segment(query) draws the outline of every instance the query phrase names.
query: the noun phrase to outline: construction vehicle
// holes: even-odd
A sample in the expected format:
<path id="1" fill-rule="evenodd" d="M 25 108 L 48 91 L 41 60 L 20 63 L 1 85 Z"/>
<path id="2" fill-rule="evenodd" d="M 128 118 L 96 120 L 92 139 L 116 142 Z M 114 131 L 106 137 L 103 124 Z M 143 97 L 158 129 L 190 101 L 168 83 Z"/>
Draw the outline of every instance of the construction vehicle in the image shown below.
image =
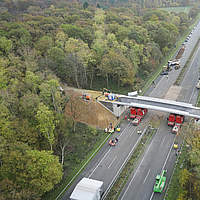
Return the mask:
<path id="1" fill-rule="evenodd" d="M 87 178 L 84 177 L 76 186 L 70 197 L 70 200 L 100 200 L 103 192 L 103 182 L 101 181 L 96 180 Z"/>
<path id="2" fill-rule="evenodd" d="M 180 129 L 184 120 L 184 116 L 182 115 L 176 115 L 171 113 L 169 116 L 168 121 L 168 126 L 172 126 L 173 127 L 172 130 L 173 133 L 177 133 Z"/>
<path id="3" fill-rule="evenodd" d="M 173 67 L 174 65 L 175 70 L 179 69 L 180 67 L 180 59 L 174 59 L 176 60 L 172 60 L 168 61 L 168 66 L 169 66 Z"/>
<path id="4" fill-rule="evenodd" d="M 168 72 L 172 70 L 172 66 L 170 66 L 166 65 L 168 66 L 163 66 L 163 72 Z"/>
<path id="5" fill-rule="evenodd" d="M 176 134 L 180 129 L 184 120 L 184 116 L 182 115 L 176 115 L 175 123 L 172 129 L 172 132 Z"/>
<path id="6" fill-rule="evenodd" d="M 82 98 L 86 100 L 91 100 L 91 96 L 90 93 L 85 93 L 87 94 L 82 94 Z"/>
<path id="7" fill-rule="evenodd" d="M 104 95 L 104 93 L 107 98 L 110 93 L 110 90 L 109 90 L 105 88 L 103 88 L 103 90 L 102 94 Z"/>
<path id="8" fill-rule="evenodd" d="M 131 119 L 133 119 L 132 124 L 138 126 L 136 125 L 140 125 L 139 124 L 148 111 L 146 108 L 136 108 L 132 107 L 131 110 L 130 120 Z"/>
<path id="9" fill-rule="evenodd" d="M 163 170 L 161 174 L 162 175 L 157 175 L 156 178 L 156 182 L 154 186 L 154 192 L 162 193 L 163 190 L 166 182 L 166 177 L 163 175 L 166 174 L 167 170 Z"/>
<path id="10" fill-rule="evenodd" d="M 175 122 L 175 115 L 174 114 L 170 114 L 168 120 L 168 126 L 174 126 Z"/>

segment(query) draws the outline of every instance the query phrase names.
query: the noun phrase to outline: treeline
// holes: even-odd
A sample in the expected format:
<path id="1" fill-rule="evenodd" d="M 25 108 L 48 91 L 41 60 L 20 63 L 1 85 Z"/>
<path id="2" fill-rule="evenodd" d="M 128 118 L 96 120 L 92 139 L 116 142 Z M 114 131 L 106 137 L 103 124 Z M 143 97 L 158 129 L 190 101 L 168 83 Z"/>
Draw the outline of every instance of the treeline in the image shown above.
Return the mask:
<path id="1" fill-rule="evenodd" d="M 143 9 L 138 13 L 136 7 L 126 8 L 112 8 L 105 11 L 91 7 L 86 4 L 80 5 L 76 3 L 72 4 L 63 1 L 56 6 L 51 5 L 48 9 L 42 10 L 37 6 L 30 6 L 27 10 L 28 14 L 13 15 L 6 11 L 2 12 L 0 15 L 1 22 L 0 27 L 0 32 L 1 40 L 12 40 L 12 52 L 20 56 L 22 52 L 21 48 L 27 46 L 36 51 L 38 64 L 41 70 L 45 66 L 52 70 L 62 81 L 77 87 L 88 87 L 93 88 L 93 83 L 94 77 L 99 76 L 105 78 L 108 87 L 109 81 L 117 82 L 118 86 L 131 85 L 134 83 L 146 78 L 158 65 L 163 56 L 172 48 L 177 38 L 186 30 L 189 25 L 188 16 L 182 12 L 178 14 L 156 9 Z M 190 19 L 195 18 L 198 13 L 198 10 L 195 6 L 192 10 L 196 10 L 196 14 L 193 13 Z"/>
<path id="2" fill-rule="evenodd" d="M 1 199 L 24 199 L 33 198 L 37 199 L 50 190 L 64 177 L 65 178 L 70 170 L 83 158 L 101 136 L 102 132 L 97 129 L 80 124 L 76 126 L 78 121 L 88 116 L 87 110 L 92 110 L 92 104 L 88 104 L 81 100 L 80 96 L 70 91 L 66 93 L 59 90 L 59 84 L 61 80 L 69 85 L 83 88 L 88 87 L 93 88 L 93 82 L 97 76 L 104 78 L 108 88 L 110 79 L 119 87 L 123 85 L 132 85 L 148 75 L 159 63 L 162 58 L 174 44 L 176 40 L 189 26 L 188 16 L 184 13 L 177 14 L 155 9 L 143 10 L 139 14 L 134 6 L 129 8 L 112 8 L 105 11 L 100 9 L 76 3 L 63 2 L 43 8 L 35 1 L 27 1 L 26 8 L 21 9 L 19 2 L 8 1 L 1 2 L 0 25 L 0 102 L 1 108 L 0 119 L 0 194 Z M 16 7 L 10 7 L 5 4 L 11 4 Z"/>
<path id="3" fill-rule="evenodd" d="M 181 187 L 181 191 L 180 189 L 179 192 L 178 200 L 191 199 L 195 200 L 200 199 L 200 162 L 199 158 L 200 152 L 200 147 L 199 142 L 200 134 L 198 128 L 198 124 L 190 124 L 188 125 L 184 125 L 181 130 L 181 134 L 185 139 L 186 137 L 185 143 L 182 145 L 186 145 L 187 150 L 186 154 L 186 158 L 183 162 L 184 168 L 180 170 L 179 177 L 179 183 Z M 187 134 L 186 136 L 185 138 L 185 134 Z"/>

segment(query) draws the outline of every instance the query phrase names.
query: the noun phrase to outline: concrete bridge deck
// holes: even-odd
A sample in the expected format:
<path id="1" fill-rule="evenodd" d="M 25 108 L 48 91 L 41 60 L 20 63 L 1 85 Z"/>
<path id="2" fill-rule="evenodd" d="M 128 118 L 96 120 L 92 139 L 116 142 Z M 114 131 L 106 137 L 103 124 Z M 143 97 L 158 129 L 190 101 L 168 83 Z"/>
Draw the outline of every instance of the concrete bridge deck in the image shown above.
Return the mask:
<path id="1" fill-rule="evenodd" d="M 123 95 L 119 97 L 117 101 L 112 102 L 114 107 L 121 105 L 126 106 L 137 107 L 146 108 L 152 110 L 164 111 L 165 112 L 177 114 L 187 116 L 189 117 L 200 118 L 200 109 L 199 107 L 195 107 L 191 104 L 180 102 L 163 99 L 149 97 L 143 96 L 139 96 L 135 97 L 125 96 Z"/>

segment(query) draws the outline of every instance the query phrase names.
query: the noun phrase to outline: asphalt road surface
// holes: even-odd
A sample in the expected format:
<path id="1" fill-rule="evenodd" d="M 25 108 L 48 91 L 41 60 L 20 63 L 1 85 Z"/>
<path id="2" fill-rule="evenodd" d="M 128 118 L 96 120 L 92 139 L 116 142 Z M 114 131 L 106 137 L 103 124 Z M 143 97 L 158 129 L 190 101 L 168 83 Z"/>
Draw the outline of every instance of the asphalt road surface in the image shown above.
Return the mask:
<path id="1" fill-rule="evenodd" d="M 167 123 L 163 123 L 158 132 L 154 136 L 152 140 L 135 169 L 119 199 L 132 200 L 161 199 L 162 195 L 152 193 L 156 175 L 160 173 L 165 166 L 168 171 L 167 175 L 167 180 L 169 180 L 170 172 L 172 169 L 174 164 L 175 156 L 172 146 L 175 135 L 171 133 L 171 128 L 167 127 Z M 152 114 L 156 111 L 149 111 L 139 126 L 134 126 L 126 121 L 122 124 L 120 133 L 114 133 L 110 139 L 117 137 L 119 140 L 115 147 L 110 147 L 107 142 L 78 177 L 61 198 L 63 200 L 69 199 L 70 196 L 76 184 L 84 177 L 88 177 L 94 179 L 104 181 L 104 190 L 106 190 L 117 174 L 130 153 L 141 138 L 141 136 L 137 134 L 137 130 L 141 130 L 144 131 Z M 183 92 L 181 89 L 181 95 L 178 100 L 186 102 L 190 101 L 194 104 L 198 92 L 195 87 L 197 80 L 199 58 L 200 52 L 198 52 L 194 59 L 193 63 L 187 72 L 185 77 L 181 85 L 183 88 Z M 145 96 L 149 96 L 163 98 L 167 91 L 177 78 L 181 70 L 181 69 L 171 71 L 168 78 L 160 75 L 156 81 L 155 79 L 155 89 L 153 85 L 147 92 Z M 183 67 L 198 39 L 200 31 L 200 26 L 198 25 L 192 36 L 186 45 L 185 51 L 181 59 L 181 68 Z M 167 114 L 163 116 L 166 118 Z"/>
<path id="2" fill-rule="evenodd" d="M 149 147 L 144 154 L 125 187 L 118 199 L 131 200 L 150 200 L 152 199 L 157 200 L 162 199 L 164 194 L 154 193 L 153 190 L 156 175 L 161 173 L 163 169 L 167 170 L 166 176 L 168 181 L 170 177 L 174 164 L 176 157 L 175 151 L 172 147 L 174 142 L 175 136 L 167 125 L 167 123 L 163 123 L 156 135 L 154 137 Z M 200 47 L 197 51 L 193 58 L 191 64 L 188 69 L 180 85 L 182 88 L 180 94 L 177 99 L 179 101 L 195 104 L 199 92 L 196 88 L 196 84 L 198 79 L 199 73 L 199 63 Z M 176 80 L 180 72 L 180 69 L 171 71 L 168 78 L 165 76 L 160 77 L 155 83 L 157 87 L 152 86 L 148 92 L 147 90 L 147 95 L 155 97 L 163 98 L 167 91 L 170 87 Z M 186 48 L 182 58 L 180 59 L 182 68 L 186 62 L 189 56 L 199 37 L 200 26 L 198 25 L 194 33 L 190 39 L 190 41 L 186 44 Z"/>

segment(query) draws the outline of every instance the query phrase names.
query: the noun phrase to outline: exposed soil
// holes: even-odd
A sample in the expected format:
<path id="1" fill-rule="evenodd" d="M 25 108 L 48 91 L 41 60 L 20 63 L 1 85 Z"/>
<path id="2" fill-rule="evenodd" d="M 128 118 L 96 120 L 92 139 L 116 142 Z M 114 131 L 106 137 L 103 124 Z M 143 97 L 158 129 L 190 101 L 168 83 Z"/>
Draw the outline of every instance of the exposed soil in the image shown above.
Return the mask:
<path id="1" fill-rule="evenodd" d="M 103 96 L 101 91 L 97 91 L 81 89 L 70 87 L 62 85 L 62 87 L 65 91 L 72 90 L 78 94 L 83 94 L 90 93 L 91 97 L 91 100 L 87 100 L 87 102 L 91 107 L 91 111 L 88 111 L 87 113 L 81 121 L 89 125 L 103 129 L 104 129 L 110 125 L 111 122 L 114 127 L 119 123 L 122 116 L 117 119 L 117 117 L 111 112 L 99 103 L 97 102 L 96 98 L 99 100 L 105 100 L 105 96 L 104 94 Z"/>

